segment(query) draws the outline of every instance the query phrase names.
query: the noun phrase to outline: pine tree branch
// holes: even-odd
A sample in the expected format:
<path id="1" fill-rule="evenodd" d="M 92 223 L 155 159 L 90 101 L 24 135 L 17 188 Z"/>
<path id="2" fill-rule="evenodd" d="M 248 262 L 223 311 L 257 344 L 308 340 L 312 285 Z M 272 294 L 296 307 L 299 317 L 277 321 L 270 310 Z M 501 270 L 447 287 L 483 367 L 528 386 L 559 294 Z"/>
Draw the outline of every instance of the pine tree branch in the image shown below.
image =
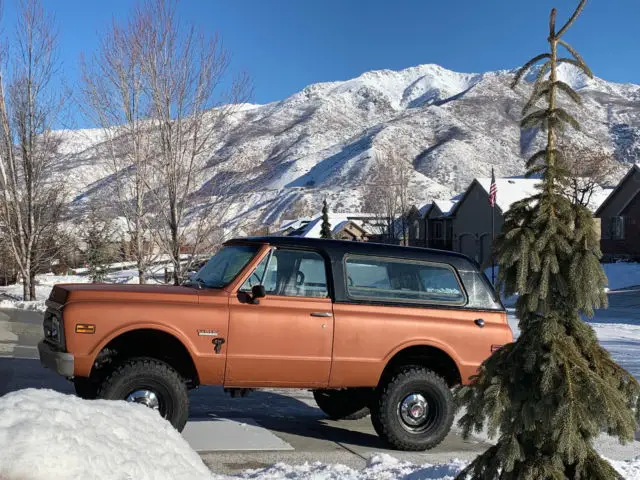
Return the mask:
<path id="1" fill-rule="evenodd" d="M 548 114 L 548 110 L 538 110 L 526 116 L 521 122 L 521 128 L 526 129 L 534 127 L 540 125 L 544 121 Z"/>
<path id="2" fill-rule="evenodd" d="M 574 59 L 570 58 L 558 58 L 556 63 L 560 64 L 565 63 L 573 65 L 586 74 L 589 78 L 593 79 L 594 75 L 590 69 L 584 62 L 580 62 Z"/>
<path id="3" fill-rule="evenodd" d="M 536 161 L 537 161 L 542 158 L 545 158 L 547 154 L 547 150 L 546 148 L 537 152 L 527 160 L 526 166 L 528 170 L 532 164 L 533 165 L 534 165 Z"/>
<path id="4" fill-rule="evenodd" d="M 569 124 L 575 129 L 579 131 L 580 130 L 580 126 L 577 120 L 570 114 L 561 108 L 556 108 L 549 113 L 551 117 Z"/>
<path id="5" fill-rule="evenodd" d="M 575 60 L 586 66 L 586 63 L 579 53 L 569 44 L 563 40 L 559 39 L 558 42 L 561 45 L 575 58 Z"/>
<path id="6" fill-rule="evenodd" d="M 550 59 L 551 55 L 548 53 L 543 53 L 533 58 L 522 67 L 518 71 L 511 84 L 511 89 L 515 88 L 522 78 L 527 72 L 530 68 L 541 60 L 546 59 Z"/>
<path id="7" fill-rule="evenodd" d="M 557 80 L 553 85 L 562 91 L 568 96 L 576 103 L 581 106 L 582 100 L 580 96 L 569 85 L 564 82 Z"/>
<path id="8" fill-rule="evenodd" d="M 570 18 L 565 24 L 558 32 L 555 36 L 556 39 L 559 39 L 575 21 L 585 7 L 587 0 L 582 0 Z"/>

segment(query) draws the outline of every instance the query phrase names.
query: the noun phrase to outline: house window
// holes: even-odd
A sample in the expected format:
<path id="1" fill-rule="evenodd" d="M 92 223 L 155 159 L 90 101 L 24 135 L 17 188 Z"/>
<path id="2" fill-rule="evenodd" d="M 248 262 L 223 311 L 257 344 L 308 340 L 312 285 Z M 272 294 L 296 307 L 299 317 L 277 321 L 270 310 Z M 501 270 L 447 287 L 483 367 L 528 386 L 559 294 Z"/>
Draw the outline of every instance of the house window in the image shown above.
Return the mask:
<path id="1" fill-rule="evenodd" d="M 611 222 L 611 235 L 612 239 L 617 240 L 624 240 L 624 229 L 625 223 L 624 221 L 625 217 L 621 216 L 612 217 Z"/>
<path id="2" fill-rule="evenodd" d="M 419 220 L 414 220 L 414 238 L 416 239 L 420 239 L 420 224 Z"/>

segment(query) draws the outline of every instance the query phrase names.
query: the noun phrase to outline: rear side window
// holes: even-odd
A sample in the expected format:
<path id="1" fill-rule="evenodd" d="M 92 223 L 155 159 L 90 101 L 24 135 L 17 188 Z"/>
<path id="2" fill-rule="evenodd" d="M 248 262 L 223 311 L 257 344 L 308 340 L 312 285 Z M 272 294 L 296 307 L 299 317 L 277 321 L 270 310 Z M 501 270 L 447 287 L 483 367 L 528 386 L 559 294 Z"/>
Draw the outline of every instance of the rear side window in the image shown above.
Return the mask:
<path id="1" fill-rule="evenodd" d="M 396 259 L 359 256 L 348 256 L 345 261 L 347 290 L 350 297 L 380 301 L 412 302 L 430 304 L 462 305 L 466 303 L 466 296 L 455 272 L 449 265 Z"/>

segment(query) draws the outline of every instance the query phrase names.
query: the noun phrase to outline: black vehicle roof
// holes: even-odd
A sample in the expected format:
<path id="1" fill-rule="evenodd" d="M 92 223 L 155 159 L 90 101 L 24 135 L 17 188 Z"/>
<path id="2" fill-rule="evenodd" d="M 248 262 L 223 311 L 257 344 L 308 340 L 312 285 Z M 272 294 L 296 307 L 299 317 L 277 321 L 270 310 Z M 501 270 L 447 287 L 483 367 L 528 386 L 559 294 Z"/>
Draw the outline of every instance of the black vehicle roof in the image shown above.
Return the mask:
<path id="1" fill-rule="evenodd" d="M 235 238 L 225 243 L 266 243 L 279 247 L 289 247 L 308 248 L 323 251 L 333 260 L 341 261 L 345 254 L 356 254 L 382 256 L 417 260 L 446 263 L 460 269 L 471 267 L 476 270 L 480 270 L 478 264 L 468 257 L 460 253 L 434 249 L 393 245 L 370 242 L 365 242 L 286 236 L 260 236 L 256 237 Z"/>

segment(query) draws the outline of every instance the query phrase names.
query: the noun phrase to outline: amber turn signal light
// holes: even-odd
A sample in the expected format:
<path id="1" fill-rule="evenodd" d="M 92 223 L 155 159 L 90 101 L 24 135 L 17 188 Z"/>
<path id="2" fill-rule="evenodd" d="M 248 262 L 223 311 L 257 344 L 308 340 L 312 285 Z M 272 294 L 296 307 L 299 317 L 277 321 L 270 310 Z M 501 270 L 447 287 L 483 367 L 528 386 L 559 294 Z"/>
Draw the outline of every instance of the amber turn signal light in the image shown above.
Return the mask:
<path id="1" fill-rule="evenodd" d="M 77 324 L 75 328 L 75 332 L 77 333 L 86 334 L 94 334 L 95 332 L 95 325 L 89 324 Z"/>

